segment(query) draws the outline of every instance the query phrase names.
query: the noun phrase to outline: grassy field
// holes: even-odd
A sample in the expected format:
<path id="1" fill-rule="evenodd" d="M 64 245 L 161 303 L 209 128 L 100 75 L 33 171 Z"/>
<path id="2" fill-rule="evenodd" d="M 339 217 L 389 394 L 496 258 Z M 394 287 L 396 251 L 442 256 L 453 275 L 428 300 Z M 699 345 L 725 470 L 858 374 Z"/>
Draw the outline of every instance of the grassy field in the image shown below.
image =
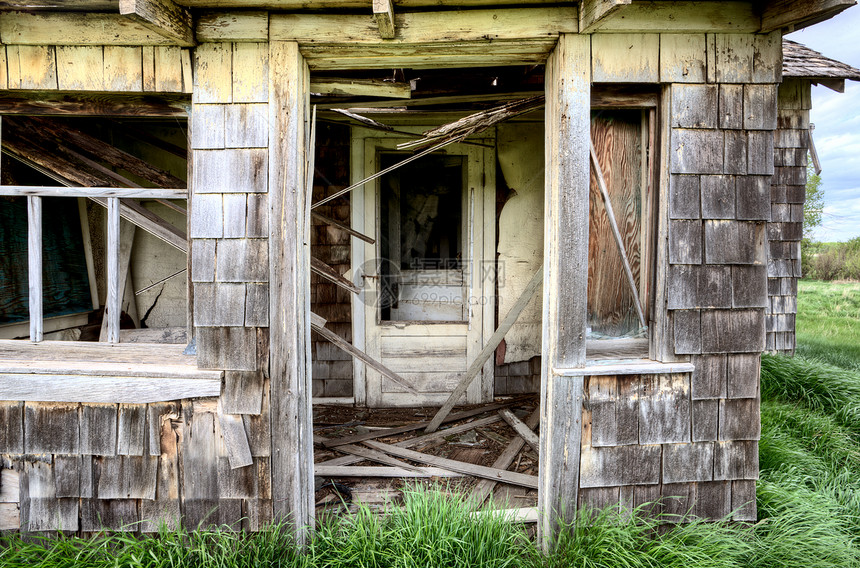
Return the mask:
<path id="1" fill-rule="evenodd" d="M 247 536 L 230 531 L 165 532 L 153 538 L 138 539 L 124 534 L 110 534 L 91 540 L 67 538 L 27 542 L 13 535 L 0 538 L 0 567 L 147 567 L 254 568 L 258 567 L 395 568 L 560 568 L 565 567 L 860 568 L 860 285 L 805 282 L 801 284 L 798 320 L 799 355 L 793 359 L 762 356 L 762 438 L 760 444 L 761 479 L 758 484 L 759 521 L 751 526 L 722 523 L 694 523 L 663 530 L 659 521 L 639 514 L 622 514 L 610 508 L 592 519 L 583 513 L 575 525 L 563 529 L 555 552 L 543 557 L 521 528 L 492 515 L 475 518 L 468 500 L 419 487 L 405 493 L 404 505 L 382 519 L 363 509 L 355 516 L 334 518 L 322 523 L 302 555 L 279 527 Z"/>
<path id="2" fill-rule="evenodd" d="M 813 358 L 860 372 L 860 283 L 836 283 L 817 281 L 800 281 L 798 293 L 797 335 L 798 345 L 797 353 L 807 358 Z"/>

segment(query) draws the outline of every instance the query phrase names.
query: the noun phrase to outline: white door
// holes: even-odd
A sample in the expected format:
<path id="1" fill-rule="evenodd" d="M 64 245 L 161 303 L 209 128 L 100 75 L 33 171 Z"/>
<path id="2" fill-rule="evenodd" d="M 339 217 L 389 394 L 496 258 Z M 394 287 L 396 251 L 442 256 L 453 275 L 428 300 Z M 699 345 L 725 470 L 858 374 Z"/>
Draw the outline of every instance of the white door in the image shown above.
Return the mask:
<path id="1" fill-rule="evenodd" d="M 374 406 L 442 405 L 493 331 L 495 302 L 495 158 L 492 140 L 483 140 L 478 144 L 454 144 L 399 168 L 356 191 L 353 200 L 353 227 L 377 240 L 373 245 L 363 243 L 353 255 L 356 282 L 364 289 L 354 307 L 354 342 L 370 355 L 403 377 L 419 394 L 413 394 L 369 367 L 356 366 L 356 400 Z M 404 138 L 353 138 L 353 174 L 355 182 L 412 155 L 395 149 Z M 489 361 L 470 387 L 463 402 L 476 403 L 492 399 L 493 361 Z"/>

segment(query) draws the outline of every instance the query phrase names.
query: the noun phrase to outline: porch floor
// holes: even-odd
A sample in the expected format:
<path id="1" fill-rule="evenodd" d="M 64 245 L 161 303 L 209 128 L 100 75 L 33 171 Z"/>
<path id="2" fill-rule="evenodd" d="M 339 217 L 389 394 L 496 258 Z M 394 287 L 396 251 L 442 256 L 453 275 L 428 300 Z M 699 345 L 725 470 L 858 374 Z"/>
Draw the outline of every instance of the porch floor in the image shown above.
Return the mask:
<path id="1" fill-rule="evenodd" d="M 322 404 L 314 406 L 315 465 L 318 473 L 316 480 L 316 504 L 318 513 L 332 510 L 355 509 L 360 502 L 377 511 L 402 503 L 402 489 L 418 483 L 435 484 L 448 491 L 469 494 L 478 499 L 486 495 L 484 502 L 500 508 L 534 507 L 537 503 L 537 489 L 500 482 L 495 484 L 487 478 L 454 471 L 444 465 L 435 465 L 407 458 L 387 457 L 402 462 L 402 467 L 356 456 L 355 445 L 363 450 L 376 450 L 378 459 L 386 447 L 375 442 L 412 450 L 424 455 L 453 460 L 468 470 L 469 466 L 498 467 L 497 461 L 503 453 L 514 456 L 507 470 L 536 478 L 538 471 L 538 453 L 525 443 L 499 414 L 501 404 L 523 421 L 539 406 L 539 394 L 516 397 L 503 397 L 490 404 L 459 407 L 453 412 L 474 411 L 474 415 L 444 423 L 434 436 L 427 437 L 419 423 L 431 420 L 439 408 L 427 407 L 374 409 Z M 389 430 L 395 431 L 361 442 L 342 446 L 325 447 L 357 435 L 382 434 Z M 512 444 L 523 445 L 514 455 L 509 448 Z M 402 433 L 403 428 L 411 426 L 415 429 Z"/>

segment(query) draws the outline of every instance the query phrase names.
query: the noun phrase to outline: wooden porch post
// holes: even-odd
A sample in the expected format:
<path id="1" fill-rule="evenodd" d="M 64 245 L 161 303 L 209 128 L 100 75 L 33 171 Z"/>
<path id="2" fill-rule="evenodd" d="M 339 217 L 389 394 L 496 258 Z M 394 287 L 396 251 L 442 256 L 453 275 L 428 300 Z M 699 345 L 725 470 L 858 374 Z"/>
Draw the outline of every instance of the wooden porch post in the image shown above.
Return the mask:
<path id="1" fill-rule="evenodd" d="M 274 41 L 269 44 L 269 174 L 270 346 L 272 473 L 272 492 L 275 519 L 286 519 L 293 525 L 301 542 L 305 540 L 307 528 L 313 520 L 313 476 L 309 299 L 310 261 L 308 229 L 309 211 L 306 174 L 307 131 L 309 88 L 309 71 L 296 43 Z"/>
<path id="2" fill-rule="evenodd" d="M 545 549 L 550 548 L 559 520 L 571 521 L 577 505 L 581 432 L 582 377 L 560 377 L 554 370 L 565 368 L 582 367 L 585 363 L 586 303 L 588 236 L 590 109 L 590 36 L 563 34 L 547 62 L 545 86 L 546 91 L 545 144 L 546 155 L 543 320 L 541 387 L 541 442 L 538 503 L 541 516 L 539 535 Z"/>

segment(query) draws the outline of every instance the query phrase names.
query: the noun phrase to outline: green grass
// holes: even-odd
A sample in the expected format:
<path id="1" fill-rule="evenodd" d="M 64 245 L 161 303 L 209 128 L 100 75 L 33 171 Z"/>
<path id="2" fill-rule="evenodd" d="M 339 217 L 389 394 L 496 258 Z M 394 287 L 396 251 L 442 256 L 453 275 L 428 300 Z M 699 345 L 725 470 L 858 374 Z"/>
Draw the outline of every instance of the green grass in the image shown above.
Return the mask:
<path id="1" fill-rule="evenodd" d="M 561 528 L 554 552 L 542 556 L 523 528 L 505 521 L 498 515 L 472 516 L 473 503 L 440 487 L 415 486 L 405 491 L 403 505 L 380 517 L 361 507 L 356 514 L 322 519 L 302 555 L 286 530 L 278 525 L 250 535 L 229 530 L 169 531 L 143 538 L 123 533 L 104 534 L 88 540 L 72 537 L 24 540 L 15 535 L 0 536 L 0 567 L 151 568 L 236 568 L 267 567 L 328 568 L 605 568 L 860 568 L 860 285 L 802 282 L 798 308 L 798 354 L 794 359 L 766 355 L 762 356 L 762 437 L 759 445 L 761 474 L 757 489 L 759 521 L 752 525 L 697 522 L 667 527 L 662 520 L 613 508 L 595 512 L 579 511 L 576 522 Z"/>
<path id="2" fill-rule="evenodd" d="M 860 371 L 860 283 L 838 283 L 801 280 L 798 287 L 797 340 L 797 353 L 804 357 L 818 360 L 855 371 Z"/>

